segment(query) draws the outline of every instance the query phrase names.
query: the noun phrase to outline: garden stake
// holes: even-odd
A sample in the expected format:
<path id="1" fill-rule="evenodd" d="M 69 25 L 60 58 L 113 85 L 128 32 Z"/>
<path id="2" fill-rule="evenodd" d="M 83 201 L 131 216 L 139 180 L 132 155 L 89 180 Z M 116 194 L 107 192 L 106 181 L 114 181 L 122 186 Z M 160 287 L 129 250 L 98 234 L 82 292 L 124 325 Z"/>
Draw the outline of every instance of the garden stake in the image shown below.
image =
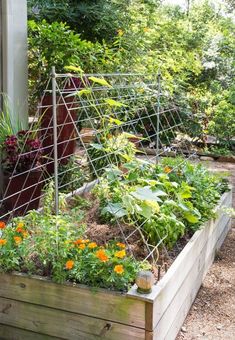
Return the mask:
<path id="1" fill-rule="evenodd" d="M 55 193 L 55 212 L 57 216 L 59 212 L 59 198 L 58 179 L 58 155 L 57 136 L 57 112 L 56 93 L 56 76 L 55 67 L 52 67 L 52 93 L 53 113 L 53 130 L 54 158 L 54 173 Z"/>

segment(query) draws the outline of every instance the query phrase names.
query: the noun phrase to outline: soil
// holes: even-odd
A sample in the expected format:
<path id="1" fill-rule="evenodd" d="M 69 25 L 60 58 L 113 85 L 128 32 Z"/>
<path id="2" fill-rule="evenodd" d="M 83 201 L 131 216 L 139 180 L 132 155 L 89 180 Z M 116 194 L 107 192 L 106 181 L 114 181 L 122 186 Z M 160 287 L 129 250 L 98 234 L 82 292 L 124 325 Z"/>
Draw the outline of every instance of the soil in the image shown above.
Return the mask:
<path id="1" fill-rule="evenodd" d="M 235 220 L 233 220 L 232 228 L 227 237 L 221 249 L 217 254 L 215 261 L 207 275 L 201 287 L 193 305 L 183 326 L 176 340 L 191 340 L 195 339 L 210 340 L 231 340 L 235 339 Z M 235 164 L 227 163 L 211 162 L 207 165 L 212 169 L 220 171 L 224 170 L 230 172 L 230 179 L 233 184 L 233 205 L 235 208 Z"/>

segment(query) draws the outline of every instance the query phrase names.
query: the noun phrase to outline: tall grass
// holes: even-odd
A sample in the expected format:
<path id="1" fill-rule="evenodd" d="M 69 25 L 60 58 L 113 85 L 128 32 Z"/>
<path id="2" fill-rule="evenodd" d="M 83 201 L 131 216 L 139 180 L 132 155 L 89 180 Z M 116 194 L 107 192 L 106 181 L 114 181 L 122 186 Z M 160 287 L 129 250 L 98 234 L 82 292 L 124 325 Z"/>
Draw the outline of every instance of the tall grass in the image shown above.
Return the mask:
<path id="1" fill-rule="evenodd" d="M 11 114 L 10 106 L 8 97 L 4 94 L 1 94 L 2 100 L 2 111 L 0 111 L 0 149 L 7 136 L 16 134 L 18 131 L 23 129 L 23 125 L 20 121 L 19 117 L 15 120 Z"/>

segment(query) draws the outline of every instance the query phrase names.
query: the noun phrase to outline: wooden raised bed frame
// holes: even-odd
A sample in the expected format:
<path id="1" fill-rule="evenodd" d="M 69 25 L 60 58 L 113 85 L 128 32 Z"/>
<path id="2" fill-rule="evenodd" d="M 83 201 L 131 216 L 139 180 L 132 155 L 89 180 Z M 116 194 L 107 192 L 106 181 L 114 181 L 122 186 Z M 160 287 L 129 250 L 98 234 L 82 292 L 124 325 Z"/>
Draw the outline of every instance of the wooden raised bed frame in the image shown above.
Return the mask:
<path id="1" fill-rule="evenodd" d="M 210 220 L 201 230 L 197 231 L 176 259 L 166 274 L 154 287 L 151 294 L 145 295 L 137 294 L 135 285 L 127 294 L 111 292 L 104 290 L 93 290 L 85 286 L 68 284 L 62 285 L 56 284 L 44 278 L 34 277 L 18 274 L 0 274 L 0 339 L 19 340 L 77 339 L 86 340 L 104 339 L 117 340 L 174 340 L 193 302 L 204 277 L 213 261 L 216 252 L 223 242 L 230 227 L 230 218 L 219 209 L 223 206 L 232 207 L 232 191 L 223 195 L 217 207 L 218 217 L 214 220 Z"/>

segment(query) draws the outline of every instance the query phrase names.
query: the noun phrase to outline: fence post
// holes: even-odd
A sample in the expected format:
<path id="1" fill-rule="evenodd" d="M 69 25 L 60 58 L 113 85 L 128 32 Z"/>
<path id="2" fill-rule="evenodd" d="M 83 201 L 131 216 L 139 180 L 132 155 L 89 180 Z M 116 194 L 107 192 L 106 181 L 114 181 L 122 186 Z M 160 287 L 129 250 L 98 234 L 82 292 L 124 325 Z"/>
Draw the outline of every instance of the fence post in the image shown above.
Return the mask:
<path id="1" fill-rule="evenodd" d="M 55 212 L 57 216 L 59 212 L 59 198 L 58 179 L 58 155 L 57 126 L 57 110 L 56 81 L 56 72 L 55 67 L 52 67 L 52 71 L 51 75 L 52 79 L 52 95 L 53 115 L 53 135 L 54 159 L 54 174 L 55 194 Z"/>
<path id="2" fill-rule="evenodd" d="M 160 108 L 161 102 L 160 104 L 161 87 L 161 77 L 160 70 L 158 70 L 157 79 L 157 128 L 156 145 L 156 162 L 158 165 L 159 159 L 159 142 L 160 136 L 159 138 L 160 126 Z"/>

